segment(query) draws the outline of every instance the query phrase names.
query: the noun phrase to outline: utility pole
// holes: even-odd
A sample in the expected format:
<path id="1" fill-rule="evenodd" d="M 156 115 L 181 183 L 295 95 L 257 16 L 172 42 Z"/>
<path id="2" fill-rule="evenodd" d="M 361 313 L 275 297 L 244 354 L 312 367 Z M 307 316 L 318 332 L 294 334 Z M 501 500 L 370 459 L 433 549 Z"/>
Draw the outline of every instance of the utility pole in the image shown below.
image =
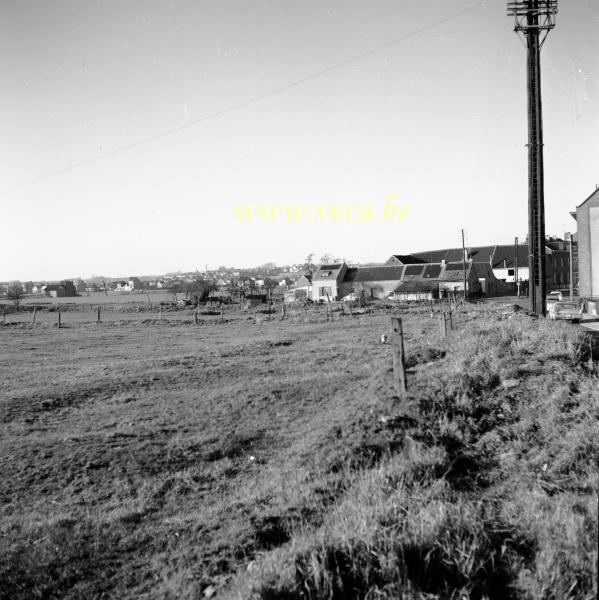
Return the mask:
<path id="1" fill-rule="evenodd" d="M 466 262 L 466 253 L 465 246 L 464 231 L 462 228 L 461 232 L 462 238 L 463 260 L 463 275 L 464 297 L 464 302 L 468 301 L 467 300 L 467 285 Z"/>
<path id="2" fill-rule="evenodd" d="M 515 290 L 517 294 L 517 297 L 519 297 L 519 284 L 518 280 L 519 276 L 518 269 L 518 237 L 515 237 L 514 256 L 514 274 Z"/>
<path id="3" fill-rule="evenodd" d="M 554 18 L 557 11 L 557 0 L 508 0 L 507 4 L 508 16 L 515 16 L 515 31 L 522 34 L 527 48 L 528 133 L 528 232 L 529 292 L 531 312 L 541 316 L 546 315 L 545 242 L 544 194 L 543 145 L 540 50 L 549 32 L 555 25 Z"/>
<path id="4" fill-rule="evenodd" d="M 569 298 L 571 302 L 574 297 L 574 293 L 573 270 L 573 237 L 572 233 L 568 233 L 569 243 Z"/>

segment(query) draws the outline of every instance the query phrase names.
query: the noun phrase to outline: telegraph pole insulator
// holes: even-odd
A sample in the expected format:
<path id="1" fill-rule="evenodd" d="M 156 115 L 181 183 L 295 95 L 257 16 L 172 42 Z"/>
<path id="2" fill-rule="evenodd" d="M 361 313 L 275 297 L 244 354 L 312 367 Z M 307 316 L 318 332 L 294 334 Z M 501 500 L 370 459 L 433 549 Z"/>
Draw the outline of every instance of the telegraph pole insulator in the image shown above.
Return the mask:
<path id="1" fill-rule="evenodd" d="M 545 239 L 543 142 L 540 50 L 549 32 L 555 25 L 555 16 L 557 12 L 557 0 L 509 0 L 507 4 L 508 16 L 515 16 L 515 31 L 523 36 L 527 49 L 528 132 L 528 204 L 529 292 L 531 312 L 544 316 L 546 312 L 546 284 Z"/>

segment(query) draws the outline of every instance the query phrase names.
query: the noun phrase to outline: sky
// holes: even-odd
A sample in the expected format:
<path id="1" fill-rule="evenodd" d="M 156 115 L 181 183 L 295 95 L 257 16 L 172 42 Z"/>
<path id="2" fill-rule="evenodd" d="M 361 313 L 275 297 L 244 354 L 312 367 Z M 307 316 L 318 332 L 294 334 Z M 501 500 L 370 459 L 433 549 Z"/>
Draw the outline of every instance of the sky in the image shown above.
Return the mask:
<path id="1" fill-rule="evenodd" d="M 3 0 L 0 4 L 0 217 L 3 251 L 0 260 L 0 280 L 52 280 L 101 275 L 119 277 L 232 266 L 302 263 L 310 253 L 366 262 L 383 262 L 392 254 L 459 246 L 464 228 L 467 246 L 507 243 L 527 235 L 527 188 L 526 51 L 502 0 L 52 0 Z M 560 236 L 576 227 L 569 213 L 599 185 L 599 3 L 595 0 L 560 0 L 556 24 L 542 49 L 546 232 Z M 370 205 L 378 220 L 357 219 L 353 206 Z M 385 202 L 404 208 L 402 218 L 384 219 Z M 300 206 L 313 218 L 290 218 L 288 210 Z M 331 207 L 341 206 L 351 218 L 333 218 Z M 252 219 L 240 219 L 239 207 L 247 207 Z"/>

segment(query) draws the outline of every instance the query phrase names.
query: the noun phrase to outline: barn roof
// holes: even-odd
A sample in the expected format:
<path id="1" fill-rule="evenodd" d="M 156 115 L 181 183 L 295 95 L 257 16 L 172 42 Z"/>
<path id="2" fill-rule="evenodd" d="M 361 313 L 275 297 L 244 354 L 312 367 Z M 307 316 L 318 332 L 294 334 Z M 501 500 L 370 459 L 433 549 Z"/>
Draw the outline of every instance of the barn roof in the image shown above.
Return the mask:
<path id="1" fill-rule="evenodd" d="M 493 257 L 492 264 L 493 268 L 514 268 L 514 245 L 502 245 L 496 247 L 496 251 Z M 517 254 L 518 267 L 528 267 L 528 244 L 518 245 Z"/>
<path id="2" fill-rule="evenodd" d="M 400 282 L 398 286 L 395 291 L 398 292 L 422 292 L 437 291 L 439 288 L 439 284 L 438 280 L 425 280 L 419 279 L 417 280 L 412 280 L 404 281 Z"/>
<path id="3" fill-rule="evenodd" d="M 377 267 L 366 267 L 350 268 L 348 269 L 344 278 L 344 282 L 358 282 L 381 281 L 386 281 L 401 280 L 402 275 L 404 268 L 403 266 L 379 266 Z"/>
<path id="4" fill-rule="evenodd" d="M 411 264 L 425 262 L 425 261 L 412 255 L 408 254 L 408 255 L 395 254 L 390 258 L 393 258 L 405 265 L 406 264 Z"/>

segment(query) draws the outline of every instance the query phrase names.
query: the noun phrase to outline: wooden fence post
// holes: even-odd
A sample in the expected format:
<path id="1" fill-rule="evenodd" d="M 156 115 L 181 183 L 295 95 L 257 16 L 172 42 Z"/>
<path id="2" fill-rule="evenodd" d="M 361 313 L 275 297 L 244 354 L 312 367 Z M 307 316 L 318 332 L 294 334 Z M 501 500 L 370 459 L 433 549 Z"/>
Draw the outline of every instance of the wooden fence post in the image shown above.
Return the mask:
<path id="1" fill-rule="evenodd" d="M 101 308 L 99 305 L 97 308 L 97 323 L 99 324 L 101 321 Z"/>
<path id="2" fill-rule="evenodd" d="M 405 369 L 405 363 L 402 318 L 397 317 L 392 317 L 392 333 L 391 340 L 393 352 L 393 369 L 395 385 L 397 393 L 401 401 L 406 400 L 407 396 L 407 387 Z"/>
<path id="3" fill-rule="evenodd" d="M 285 314 L 285 304 L 283 303 L 281 307 L 281 312 L 283 320 L 284 319 L 286 315 Z"/>
<path id="4" fill-rule="evenodd" d="M 34 307 L 32 319 L 32 325 L 34 325 L 36 320 L 36 315 L 37 309 L 38 308 Z"/>
<path id="5" fill-rule="evenodd" d="M 61 326 L 61 312 L 59 308 L 58 313 L 58 328 L 62 327 Z"/>
<path id="6" fill-rule="evenodd" d="M 197 308 L 194 312 L 194 322 L 197 326 L 198 320 L 198 313 Z"/>
<path id="7" fill-rule="evenodd" d="M 162 305 L 160 305 L 159 310 L 159 317 L 161 321 L 163 317 L 163 309 Z"/>
<path id="8" fill-rule="evenodd" d="M 441 335 L 444 337 L 448 336 L 447 335 L 447 323 L 446 314 L 444 311 L 440 313 L 440 325 Z"/>
<path id="9" fill-rule="evenodd" d="M 449 329 L 452 330 L 453 330 L 453 326 L 452 311 L 450 310 L 448 314 L 449 320 Z"/>

